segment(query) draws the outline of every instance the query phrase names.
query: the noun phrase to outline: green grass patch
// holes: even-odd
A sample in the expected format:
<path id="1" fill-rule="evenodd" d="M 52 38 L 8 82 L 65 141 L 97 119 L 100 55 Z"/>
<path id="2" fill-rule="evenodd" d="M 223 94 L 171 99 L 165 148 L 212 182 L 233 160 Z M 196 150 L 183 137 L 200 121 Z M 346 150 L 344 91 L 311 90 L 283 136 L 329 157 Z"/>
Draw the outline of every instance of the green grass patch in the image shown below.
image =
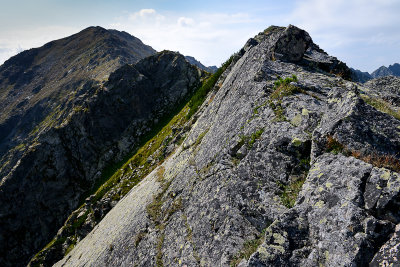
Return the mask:
<path id="1" fill-rule="evenodd" d="M 298 80 L 296 76 L 292 74 L 292 77 L 288 77 L 284 79 L 278 76 L 278 80 L 274 82 L 274 90 L 270 97 L 271 100 L 279 100 L 283 99 L 283 97 L 291 95 L 302 91 L 299 88 L 295 86 L 290 84 L 292 82 L 297 82 Z"/>
<path id="2" fill-rule="evenodd" d="M 282 106 L 282 102 L 280 99 L 275 105 L 275 103 L 271 101 L 269 102 L 269 106 L 273 111 L 275 115 L 273 122 L 278 122 L 287 121 L 287 119 L 284 115 L 284 110 Z"/>
<path id="3" fill-rule="evenodd" d="M 195 147 L 197 147 L 201 142 L 205 135 L 208 133 L 209 129 L 207 129 L 201 133 L 196 140 L 193 145 Z"/>
<path id="4" fill-rule="evenodd" d="M 23 151 L 25 149 L 26 145 L 27 144 L 21 143 L 14 148 L 16 150 Z"/>
<path id="5" fill-rule="evenodd" d="M 261 136 L 264 131 L 263 127 L 262 129 L 259 129 L 251 135 L 249 140 L 248 143 L 248 147 L 251 148 L 252 148 L 254 144 Z"/>
<path id="6" fill-rule="evenodd" d="M 306 93 L 304 90 L 296 86 L 289 84 L 292 82 L 297 82 L 298 80 L 297 75 L 293 75 L 284 79 L 278 76 L 278 79 L 275 81 L 273 91 L 270 95 L 268 100 L 266 102 L 273 111 L 275 115 L 275 119 L 272 121 L 276 122 L 287 121 L 287 119 L 284 115 L 284 110 L 282 106 L 282 101 L 284 97 L 292 95 L 296 93 Z"/>
<path id="7" fill-rule="evenodd" d="M 280 188 L 283 191 L 280 193 L 280 197 L 282 204 L 288 208 L 292 208 L 295 204 L 298 195 L 306 179 L 305 175 L 304 177 L 295 181 L 291 182 L 287 185 L 285 185 L 279 182 L 277 183 Z"/>
<path id="8" fill-rule="evenodd" d="M 257 130 L 249 136 L 241 135 L 240 138 L 238 145 L 240 147 L 245 144 L 250 149 L 251 149 L 256 141 L 257 140 L 259 139 L 264 131 L 264 129 L 262 128 Z"/>
<path id="9" fill-rule="evenodd" d="M 297 198 L 307 177 L 310 168 L 310 164 L 311 142 L 309 144 L 309 148 L 299 154 L 298 161 L 292 172 L 298 174 L 292 176 L 287 184 L 277 181 L 277 184 L 280 190 L 279 195 L 282 204 L 288 208 L 294 207 Z"/>
<path id="10" fill-rule="evenodd" d="M 364 102 L 372 106 L 378 110 L 385 113 L 390 115 L 399 120 L 400 120 L 400 110 L 396 110 L 392 109 L 391 105 L 387 102 L 382 99 L 378 98 L 370 97 L 366 95 L 362 94 L 360 95 Z"/>
<path id="11" fill-rule="evenodd" d="M 263 230 L 258 236 L 257 238 L 250 240 L 246 241 L 243 245 L 242 249 L 234 256 L 230 263 L 230 267 L 235 267 L 239 264 L 242 259 L 244 259 L 248 260 L 253 253 L 256 252 L 258 247 L 262 244 L 264 236 L 265 236 L 265 230 Z"/>

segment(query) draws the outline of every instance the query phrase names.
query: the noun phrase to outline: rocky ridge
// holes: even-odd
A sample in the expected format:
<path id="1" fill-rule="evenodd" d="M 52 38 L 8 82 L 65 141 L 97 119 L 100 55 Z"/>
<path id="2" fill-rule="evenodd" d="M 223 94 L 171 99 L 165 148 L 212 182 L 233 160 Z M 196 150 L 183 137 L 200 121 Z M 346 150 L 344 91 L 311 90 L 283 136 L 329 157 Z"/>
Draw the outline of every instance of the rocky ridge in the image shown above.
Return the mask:
<path id="1" fill-rule="evenodd" d="M 104 83 L 87 85 L 74 99 L 68 112 L 46 131 L 42 131 L 24 151 L 18 161 L 0 182 L 0 239 L 0 266 L 20 266 L 26 264 L 31 256 L 45 245 L 62 225 L 72 211 L 82 202 L 82 198 L 108 175 L 106 168 L 126 157 L 142 143 L 147 134 L 175 112 L 176 108 L 185 103 L 199 84 L 203 72 L 188 63 L 182 55 L 172 52 L 164 51 L 139 61 L 133 65 L 125 65 L 112 73 Z"/>
<path id="2" fill-rule="evenodd" d="M 60 123 L 71 113 L 75 102 L 81 98 L 97 83 L 107 80 L 109 74 L 124 64 L 133 63 L 156 52 L 155 50 L 144 44 L 138 39 L 126 33 L 113 30 L 107 30 L 100 27 L 90 27 L 80 32 L 65 38 L 48 43 L 41 47 L 24 51 L 6 61 L 0 68 L 0 107 L 2 111 L 0 115 L 0 177 L 6 176 L 29 146 L 34 142 L 37 136 Z"/>
<path id="3" fill-rule="evenodd" d="M 312 266 L 363 266 L 395 263 L 399 255 L 398 248 L 400 169 L 400 120 L 396 102 L 391 100 L 396 93 L 397 79 L 390 78 L 361 85 L 350 81 L 351 71 L 345 64 L 327 54 L 314 43 L 308 33 L 291 25 L 287 28 L 271 27 L 248 41 L 240 52 L 233 57 L 198 111 L 186 124 L 175 123 L 190 111 L 185 107 L 172 123 L 177 125 L 174 136 L 180 136 L 164 159 L 127 193 L 104 217 L 56 266 Z M 136 158 L 132 158 L 114 175 L 121 180 L 128 179 L 136 169 L 129 170 Z M 88 202 L 86 209 L 90 211 L 92 202 Z M 94 220 L 86 217 L 85 224 Z"/>
<path id="4" fill-rule="evenodd" d="M 32 183 L 27 177 L 29 169 L 38 166 L 34 172 L 46 180 L 42 183 L 61 189 L 63 182 L 52 180 L 58 176 L 66 178 L 70 175 L 74 176 L 72 183 L 80 183 L 78 191 L 86 191 L 90 189 L 91 182 L 85 184 L 85 180 L 79 180 L 85 175 L 83 169 L 85 164 L 82 160 L 98 149 L 112 146 L 105 144 L 84 147 L 89 150 L 77 158 L 69 150 L 76 150 L 79 142 L 72 143 L 72 139 L 78 139 L 73 135 L 79 132 L 65 131 L 67 123 L 71 127 L 70 119 L 87 115 L 90 107 L 94 101 L 97 91 L 108 78 L 109 74 L 124 64 L 133 63 L 157 52 L 150 47 L 144 44 L 138 39 L 124 32 L 104 29 L 100 27 L 89 27 L 74 35 L 48 43 L 41 47 L 24 51 L 6 61 L 0 68 L 0 107 L 3 111 L 0 115 L 0 196 L 1 201 L 0 216 L 0 264 L 5 265 L 4 261 L 6 257 L 11 260 L 24 261 L 38 248 L 45 239 L 42 235 L 46 236 L 59 227 L 56 223 L 48 228 L 53 222 L 52 216 L 48 217 L 48 221 L 20 222 L 24 212 L 28 214 L 57 204 L 58 198 L 66 200 L 71 197 L 63 215 L 59 219 L 70 213 L 70 208 L 76 208 L 76 197 L 70 195 L 60 196 L 61 191 L 53 191 L 45 196 L 41 195 L 49 189 L 35 187 L 25 192 Z M 35 238 L 24 225 L 40 225 L 40 231 L 35 231 Z M 92 171 L 109 163 L 110 159 L 104 160 L 96 166 L 91 166 Z M 64 163 L 69 161 L 74 166 L 68 171 Z M 44 142 L 51 148 L 40 156 L 45 146 Z M 26 240 L 26 243 L 35 242 L 35 246 L 19 243 L 25 243 L 17 240 Z M 101 136 L 100 141 L 104 133 L 95 133 L 94 136 Z M 19 199 L 14 203 L 7 203 L 14 198 Z M 17 230 L 17 237 L 9 238 Z M 29 206 L 33 209 L 17 210 Z M 32 217 L 36 218 L 42 212 L 38 212 Z M 104 117 L 109 115 L 105 110 Z M 39 164 L 45 160 L 46 164 Z M 61 172 L 55 174 L 56 169 Z M 10 225 L 12 230 L 8 232 Z M 58 147 L 52 151 L 53 147 Z"/>

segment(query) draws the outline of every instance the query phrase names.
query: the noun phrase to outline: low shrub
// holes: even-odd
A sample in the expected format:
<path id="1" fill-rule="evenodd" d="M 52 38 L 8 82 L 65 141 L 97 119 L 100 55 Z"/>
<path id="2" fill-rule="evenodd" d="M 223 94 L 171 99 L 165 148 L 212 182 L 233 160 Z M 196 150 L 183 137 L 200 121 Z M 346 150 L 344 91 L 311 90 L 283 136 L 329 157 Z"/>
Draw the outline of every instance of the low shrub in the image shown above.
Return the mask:
<path id="1" fill-rule="evenodd" d="M 269 97 L 273 100 L 281 100 L 283 97 L 291 95 L 302 91 L 299 88 L 295 86 L 290 84 L 292 82 L 297 82 L 298 80 L 296 76 L 292 74 L 292 77 L 288 77 L 284 79 L 278 76 L 278 80 L 274 82 L 274 92 Z"/>
<path id="2" fill-rule="evenodd" d="M 347 156 L 353 156 L 353 157 L 363 161 L 372 165 L 379 168 L 386 168 L 396 172 L 400 172 L 400 161 L 395 155 L 389 154 L 383 154 L 376 151 L 371 152 L 367 154 L 357 150 L 353 150 L 349 149 L 332 136 L 328 135 L 327 137 L 326 152 L 331 152 L 335 154 L 342 153 Z"/>

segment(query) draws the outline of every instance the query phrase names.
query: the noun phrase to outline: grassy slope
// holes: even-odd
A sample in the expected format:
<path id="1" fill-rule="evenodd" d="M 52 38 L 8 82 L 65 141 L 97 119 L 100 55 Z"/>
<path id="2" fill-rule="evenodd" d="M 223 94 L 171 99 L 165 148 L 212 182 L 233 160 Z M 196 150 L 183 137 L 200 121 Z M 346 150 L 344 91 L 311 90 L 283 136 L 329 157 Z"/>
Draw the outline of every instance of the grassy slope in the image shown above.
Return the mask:
<path id="1" fill-rule="evenodd" d="M 157 125 L 154 128 L 142 141 L 143 145 L 136 152 L 133 156 L 105 170 L 104 169 L 102 183 L 97 188 L 90 200 L 91 204 L 95 206 L 101 199 L 108 198 L 117 201 L 123 197 L 136 185 L 169 156 L 165 153 L 166 149 L 172 142 L 178 145 L 182 143 L 184 136 L 180 136 L 180 131 L 175 131 L 172 129 L 180 129 L 189 124 L 195 122 L 191 118 L 198 110 L 206 98 L 207 94 L 212 90 L 223 72 L 227 69 L 234 60 L 234 56 L 232 56 L 212 75 L 202 83 L 187 103 L 179 108 L 175 115 L 166 118 Z M 86 204 L 82 204 L 80 208 L 74 212 L 67 220 L 62 229 L 62 234 L 58 235 L 38 253 L 34 257 L 31 262 L 32 266 L 39 266 L 43 262 L 47 252 L 55 248 L 59 249 L 68 238 L 69 246 L 65 252 L 65 256 L 77 244 L 77 232 L 89 216 L 95 217 L 93 209 L 85 210 L 83 216 L 75 216 L 84 210 Z"/>

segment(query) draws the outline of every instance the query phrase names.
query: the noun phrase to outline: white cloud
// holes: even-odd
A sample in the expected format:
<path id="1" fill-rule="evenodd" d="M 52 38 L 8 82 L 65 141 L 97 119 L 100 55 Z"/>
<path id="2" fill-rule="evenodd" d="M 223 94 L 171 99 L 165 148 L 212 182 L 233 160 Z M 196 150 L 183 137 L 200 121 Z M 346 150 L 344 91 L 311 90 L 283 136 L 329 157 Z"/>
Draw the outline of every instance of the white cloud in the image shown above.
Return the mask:
<path id="1" fill-rule="evenodd" d="M 290 16 L 291 23 L 303 28 L 308 31 L 316 43 L 329 52 L 345 61 L 351 65 L 369 70 L 370 71 L 378 67 L 376 62 L 382 62 L 382 55 L 386 53 L 387 64 L 392 63 L 400 59 L 393 57 L 399 54 L 394 50 L 394 46 L 399 46 L 400 32 L 398 29 L 400 22 L 399 10 L 400 12 L 400 1 L 394 0 L 304 0 L 297 1 L 294 9 Z M 370 60 L 366 63 L 365 56 L 357 55 L 361 53 L 361 49 L 363 53 L 369 53 Z M 364 49 L 370 46 L 370 52 Z M 373 59 L 374 56 L 378 57 L 379 54 L 380 59 Z M 357 60 L 357 58 L 365 58 L 362 60 Z"/>
<path id="2" fill-rule="evenodd" d="M 49 26 L 47 27 L 41 27 L 21 29 L 6 29 L 4 28 L 0 29 L 0 64 L 2 64 L 10 57 L 15 55 L 24 50 L 29 49 L 35 47 L 39 47 L 50 41 L 62 38 L 71 35 L 83 29 L 79 28 L 60 26 Z"/>
<path id="3" fill-rule="evenodd" d="M 11 57 L 23 51 L 24 49 L 20 46 L 22 45 L 17 45 L 17 47 L 5 48 L 0 48 L 0 64 L 1 64 Z M 4 47 L 5 46 L 0 44 L 0 47 Z"/>
<path id="4" fill-rule="evenodd" d="M 182 27 L 189 27 L 193 25 L 194 25 L 194 20 L 191 18 L 184 17 L 180 17 L 178 20 L 178 25 Z"/>
<path id="5" fill-rule="evenodd" d="M 152 9 L 143 9 L 124 18 L 117 18 L 115 22 L 109 26 L 117 29 L 126 31 L 139 38 L 145 43 L 160 51 L 166 49 L 177 51 L 185 55 L 190 55 L 195 57 L 206 65 L 219 65 L 231 55 L 242 47 L 249 37 L 253 36 L 259 31 L 254 31 L 254 24 L 255 20 L 245 13 L 236 13 L 232 14 L 226 13 L 196 13 L 189 16 L 181 16 L 184 14 L 176 14 L 168 13 L 164 15 Z"/>
<path id="6" fill-rule="evenodd" d="M 136 12 L 133 13 L 129 15 L 129 20 L 136 22 L 140 21 L 144 22 L 149 21 L 159 21 L 164 19 L 164 16 L 161 15 L 156 12 L 156 10 L 152 9 L 141 9 L 140 11 Z"/>
<path id="7" fill-rule="evenodd" d="M 383 26 L 393 26 L 392 22 L 400 22 L 400 19 L 397 13 L 392 11 L 400 9 L 400 1 L 384 0 L 338 0 L 334 1 L 330 0 L 304 0 L 302 1 L 298 1 L 292 15 L 292 19 L 299 22 L 310 30 L 315 30 L 337 28 L 352 30 L 359 30 L 379 28 Z"/>

